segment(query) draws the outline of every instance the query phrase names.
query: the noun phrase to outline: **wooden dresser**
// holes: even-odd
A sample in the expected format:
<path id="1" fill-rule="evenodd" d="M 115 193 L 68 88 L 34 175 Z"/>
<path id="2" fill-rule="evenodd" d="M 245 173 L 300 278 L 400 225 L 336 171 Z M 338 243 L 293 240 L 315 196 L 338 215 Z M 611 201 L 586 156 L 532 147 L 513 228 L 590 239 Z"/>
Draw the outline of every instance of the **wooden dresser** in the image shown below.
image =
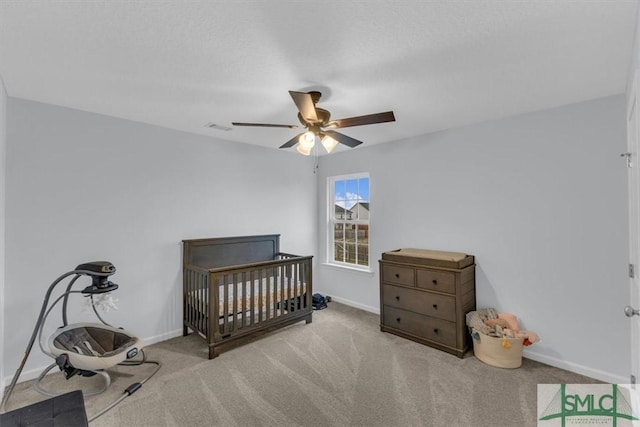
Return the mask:
<path id="1" fill-rule="evenodd" d="M 465 319 L 466 312 L 475 310 L 475 268 L 474 257 L 470 255 L 448 252 L 419 249 L 402 249 L 383 253 L 380 262 L 380 325 L 381 331 L 395 334 L 453 354 L 462 357 L 470 345 Z"/>

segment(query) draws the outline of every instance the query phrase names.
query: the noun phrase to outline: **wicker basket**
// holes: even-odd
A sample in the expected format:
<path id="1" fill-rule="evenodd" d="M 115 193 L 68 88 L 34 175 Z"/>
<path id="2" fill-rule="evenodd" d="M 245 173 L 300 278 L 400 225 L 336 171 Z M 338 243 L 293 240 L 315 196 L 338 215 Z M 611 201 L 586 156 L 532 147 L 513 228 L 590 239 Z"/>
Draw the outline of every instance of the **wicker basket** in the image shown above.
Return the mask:
<path id="1" fill-rule="evenodd" d="M 522 338 L 502 338 L 492 337 L 488 335 L 478 333 L 473 335 L 473 341 L 474 353 L 477 358 L 488 365 L 501 368 L 516 368 L 520 367 L 522 363 L 523 347 Z M 503 345 L 504 340 L 509 341 L 510 347 L 506 349 Z"/>

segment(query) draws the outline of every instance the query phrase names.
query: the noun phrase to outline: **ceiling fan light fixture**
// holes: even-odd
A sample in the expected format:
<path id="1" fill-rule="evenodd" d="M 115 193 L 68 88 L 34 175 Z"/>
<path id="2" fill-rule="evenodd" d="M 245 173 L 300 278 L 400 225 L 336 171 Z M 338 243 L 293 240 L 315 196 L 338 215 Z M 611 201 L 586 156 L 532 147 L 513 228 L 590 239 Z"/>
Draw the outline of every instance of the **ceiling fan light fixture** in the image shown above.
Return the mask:
<path id="1" fill-rule="evenodd" d="M 299 145 L 304 147 L 308 149 L 310 149 L 314 146 L 315 142 L 315 135 L 312 131 L 308 131 L 299 136 Z"/>
<path id="2" fill-rule="evenodd" d="M 310 147 L 305 146 L 299 143 L 298 145 L 297 143 L 296 150 L 301 154 L 307 156 L 309 156 L 311 151 L 312 146 Z"/>
<path id="3" fill-rule="evenodd" d="M 322 144 L 327 152 L 327 153 L 331 153 L 331 151 L 335 148 L 338 143 L 338 141 L 330 136 L 326 134 L 322 136 L 321 141 Z"/>

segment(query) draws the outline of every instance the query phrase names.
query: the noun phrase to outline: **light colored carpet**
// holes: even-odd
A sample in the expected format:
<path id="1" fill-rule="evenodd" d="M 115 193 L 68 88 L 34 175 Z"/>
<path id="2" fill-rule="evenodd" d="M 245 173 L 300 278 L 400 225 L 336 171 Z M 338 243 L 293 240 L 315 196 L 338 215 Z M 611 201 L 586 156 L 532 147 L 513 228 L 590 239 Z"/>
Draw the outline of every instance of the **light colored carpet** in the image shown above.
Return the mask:
<path id="1" fill-rule="evenodd" d="M 328 309 L 314 312 L 313 324 L 298 323 L 225 353 L 213 360 L 207 360 L 207 347 L 203 339 L 193 335 L 173 339 L 147 347 L 148 358 L 163 362 L 162 369 L 137 392 L 90 424 L 95 427 L 118 426 L 464 426 L 536 426 L 536 383 L 589 383 L 595 380 L 525 359 L 522 367 L 514 370 L 500 369 L 483 364 L 469 352 L 463 359 L 393 335 L 379 332 L 379 316 L 333 302 Z M 111 371 L 113 383 L 110 389 L 101 395 L 85 397 L 88 416 L 93 415 L 119 396 L 128 385 L 141 379 L 153 368 L 149 365 L 141 367 L 118 367 Z M 9 402 L 7 410 L 44 399 L 25 382 L 18 385 Z M 47 377 L 45 384 L 62 391 L 89 385 L 96 377 L 65 380 L 57 373 Z"/>

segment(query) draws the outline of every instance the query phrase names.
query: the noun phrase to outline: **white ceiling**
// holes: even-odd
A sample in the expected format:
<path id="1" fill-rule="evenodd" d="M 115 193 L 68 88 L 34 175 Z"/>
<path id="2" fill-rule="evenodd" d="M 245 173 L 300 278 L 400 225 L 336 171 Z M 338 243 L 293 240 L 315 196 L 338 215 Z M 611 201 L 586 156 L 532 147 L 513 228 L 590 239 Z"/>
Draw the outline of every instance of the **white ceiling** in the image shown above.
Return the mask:
<path id="1" fill-rule="evenodd" d="M 64 106 L 234 141 L 276 148 L 299 132 L 291 129 L 240 128 L 224 131 L 206 128 L 207 122 L 229 127 L 232 121 L 298 124 L 295 106 L 287 91 L 320 90 L 324 94 L 318 105 L 331 111 L 333 119 L 394 110 L 397 122 L 350 128 L 340 131 L 369 145 L 624 92 L 631 60 L 637 1 L 608 1 L 544 0 L 516 1 L 403 1 L 399 0 L 302 2 L 298 1 L 66 1 L 0 0 L 0 73 L 10 96 Z"/>

